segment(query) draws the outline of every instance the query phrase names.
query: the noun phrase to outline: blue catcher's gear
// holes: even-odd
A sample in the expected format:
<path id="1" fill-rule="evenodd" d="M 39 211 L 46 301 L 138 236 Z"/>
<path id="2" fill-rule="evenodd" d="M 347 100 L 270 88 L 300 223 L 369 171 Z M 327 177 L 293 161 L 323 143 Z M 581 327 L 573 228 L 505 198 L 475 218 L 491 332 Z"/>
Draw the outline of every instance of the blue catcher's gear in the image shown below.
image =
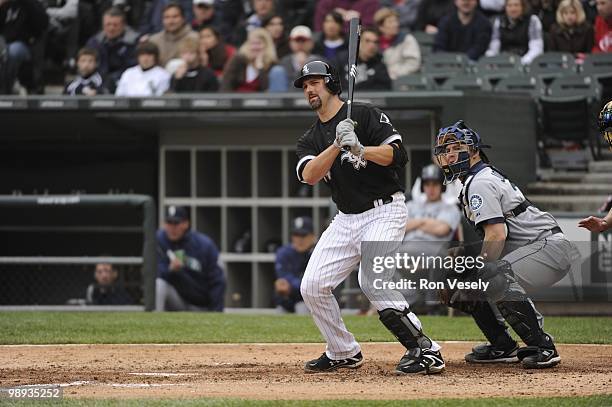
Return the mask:
<path id="1" fill-rule="evenodd" d="M 598 122 L 600 131 L 605 140 L 607 141 L 610 146 L 611 151 L 612 149 L 612 99 L 604 107 L 599 114 L 599 118 Z"/>
<path id="2" fill-rule="evenodd" d="M 459 178 L 466 175 L 470 167 L 470 151 L 479 151 L 490 146 L 483 144 L 479 135 L 465 124 L 462 119 L 454 124 L 440 129 L 436 138 L 436 144 L 434 148 L 434 154 L 444 174 L 445 184 L 450 183 Z M 457 159 L 452 162 L 448 160 L 448 154 L 457 154 Z M 481 151 L 481 157 L 483 161 L 488 162 L 486 155 Z"/>

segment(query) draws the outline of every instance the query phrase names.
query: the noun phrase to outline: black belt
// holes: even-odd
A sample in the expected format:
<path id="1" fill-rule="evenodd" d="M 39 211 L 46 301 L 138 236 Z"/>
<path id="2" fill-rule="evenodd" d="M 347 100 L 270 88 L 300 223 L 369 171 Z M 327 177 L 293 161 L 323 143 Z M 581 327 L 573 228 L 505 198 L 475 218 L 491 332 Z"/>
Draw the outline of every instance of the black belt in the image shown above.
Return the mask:
<path id="1" fill-rule="evenodd" d="M 345 213 L 352 214 L 358 214 L 374 208 L 380 206 L 393 202 L 393 196 L 388 195 L 390 196 L 385 196 L 375 200 L 367 203 L 364 207 L 354 211 L 346 212 L 342 211 Z"/>
<path id="2" fill-rule="evenodd" d="M 551 235 L 557 234 L 558 233 L 562 233 L 562 229 L 558 226 L 557 226 L 550 229 Z"/>

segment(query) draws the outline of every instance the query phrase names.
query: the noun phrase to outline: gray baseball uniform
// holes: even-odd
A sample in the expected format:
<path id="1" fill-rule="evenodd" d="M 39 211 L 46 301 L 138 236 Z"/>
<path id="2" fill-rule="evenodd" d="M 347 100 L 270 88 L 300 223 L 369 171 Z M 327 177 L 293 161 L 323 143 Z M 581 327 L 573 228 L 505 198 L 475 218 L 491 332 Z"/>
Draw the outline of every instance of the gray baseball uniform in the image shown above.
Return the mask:
<path id="1" fill-rule="evenodd" d="M 565 237 L 553 216 L 530 204 L 518 187 L 509 180 L 498 170 L 483 163 L 479 163 L 471 168 L 465 180 L 460 198 L 466 218 L 480 229 L 484 224 L 505 223 L 507 236 L 502 258 L 510 263 L 517 282 L 511 285 L 511 290 L 528 293 L 533 292 L 539 288 L 551 286 L 563 278 L 570 269 L 572 264 L 580 257 L 577 247 Z M 541 314 L 537 317 L 541 322 Z"/>

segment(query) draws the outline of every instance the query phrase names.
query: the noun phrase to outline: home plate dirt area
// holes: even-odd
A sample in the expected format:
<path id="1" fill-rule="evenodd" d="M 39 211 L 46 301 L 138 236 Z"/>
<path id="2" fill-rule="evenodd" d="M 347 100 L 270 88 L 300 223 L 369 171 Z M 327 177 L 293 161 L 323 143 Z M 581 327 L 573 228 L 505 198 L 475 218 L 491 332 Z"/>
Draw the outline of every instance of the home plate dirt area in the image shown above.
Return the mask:
<path id="1" fill-rule="evenodd" d="M 54 384 L 64 385 L 64 396 L 68 398 L 182 398 L 197 397 L 261 399 L 403 399 L 535 396 L 541 397 L 610 394 L 612 383 L 612 345 L 558 345 L 563 362 L 554 369 L 524 370 L 517 364 L 467 365 L 462 357 L 475 344 L 468 342 L 442 342 L 447 368 L 443 374 L 430 376 L 398 376 L 393 374 L 394 366 L 403 353 L 401 345 L 392 343 L 362 343 L 365 364 L 359 370 L 345 370 L 324 374 L 307 374 L 303 372 L 303 361 L 318 357 L 324 349 L 324 344 L 225 344 L 175 345 L 14 345 L 0 346 L 0 387 Z"/>

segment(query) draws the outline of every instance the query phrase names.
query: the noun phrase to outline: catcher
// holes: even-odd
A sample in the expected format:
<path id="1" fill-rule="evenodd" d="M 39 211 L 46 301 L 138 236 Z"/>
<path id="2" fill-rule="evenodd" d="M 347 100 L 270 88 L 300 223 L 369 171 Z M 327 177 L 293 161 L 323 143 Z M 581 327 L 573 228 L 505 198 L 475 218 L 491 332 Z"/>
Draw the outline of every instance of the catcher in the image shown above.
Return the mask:
<path id="1" fill-rule="evenodd" d="M 516 362 L 521 361 L 524 368 L 545 368 L 557 365 L 561 361 L 551 336 L 543 330 L 542 317 L 535 308 L 527 294 L 540 288 L 550 286 L 562 279 L 570 269 L 572 264 L 579 256 L 577 248 L 565 236 L 553 216 L 535 207 L 501 171 L 491 165 L 482 148 L 490 147 L 482 144 L 480 136 L 460 121 L 451 126 L 440 129 L 433 152 L 444 173 L 446 184 L 460 178 L 464 185 L 459 198 L 465 217 L 483 237 L 482 247 L 479 254 L 485 259 L 484 267 L 472 271 L 463 278 L 475 281 L 479 280 L 489 282 L 487 291 L 443 290 L 442 299 L 448 305 L 470 314 L 489 342 L 475 347 L 464 359 L 470 363 Z M 509 335 L 504 320 L 509 324 L 527 346 L 520 349 L 515 340 Z"/>

